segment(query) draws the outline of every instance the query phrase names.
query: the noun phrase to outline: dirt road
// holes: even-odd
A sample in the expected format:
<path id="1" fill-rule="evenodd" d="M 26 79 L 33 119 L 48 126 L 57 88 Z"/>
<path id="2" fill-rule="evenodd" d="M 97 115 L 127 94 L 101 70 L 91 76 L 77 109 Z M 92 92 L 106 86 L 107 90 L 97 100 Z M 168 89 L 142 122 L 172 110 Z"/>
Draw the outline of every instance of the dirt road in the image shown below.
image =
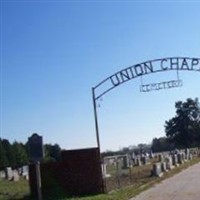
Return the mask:
<path id="1" fill-rule="evenodd" d="M 153 187 L 143 192 L 137 196 L 129 200 L 200 200 L 200 163 L 199 163 L 192 166 L 176 175 L 157 184 Z"/>

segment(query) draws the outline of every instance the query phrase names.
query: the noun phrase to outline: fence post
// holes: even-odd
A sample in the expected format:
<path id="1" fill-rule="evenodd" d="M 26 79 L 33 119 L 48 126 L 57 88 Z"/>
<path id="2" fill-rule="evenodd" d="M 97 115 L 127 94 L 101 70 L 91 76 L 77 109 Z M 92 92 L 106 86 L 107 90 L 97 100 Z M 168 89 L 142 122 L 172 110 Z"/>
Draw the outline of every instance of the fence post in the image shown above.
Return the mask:
<path id="1" fill-rule="evenodd" d="M 119 163 L 118 159 L 116 159 L 116 163 L 117 173 L 117 177 L 118 187 L 121 188 L 120 178 L 120 174 Z"/>

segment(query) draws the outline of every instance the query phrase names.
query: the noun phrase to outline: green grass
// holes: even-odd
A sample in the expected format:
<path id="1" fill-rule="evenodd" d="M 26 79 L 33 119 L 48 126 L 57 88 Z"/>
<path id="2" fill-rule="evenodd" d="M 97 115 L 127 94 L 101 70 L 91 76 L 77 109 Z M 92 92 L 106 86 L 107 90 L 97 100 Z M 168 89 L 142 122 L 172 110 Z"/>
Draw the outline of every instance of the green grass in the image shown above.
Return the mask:
<path id="1" fill-rule="evenodd" d="M 26 196 L 29 196 L 30 193 L 29 190 L 28 182 L 26 180 L 22 179 L 20 181 L 16 182 L 4 180 L 0 180 L 0 200 L 6 200 L 25 199 Z"/>
<path id="2" fill-rule="evenodd" d="M 135 196 L 141 192 L 151 187 L 155 184 L 161 182 L 161 181 L 174 175 L 194 164 L 200 162 L 200 158 L 194 158 L 192 161 L 184 163 L 184 164 L 164 174 L 164 176 L 160 178 L 154 177 L 146 177 L 138 179 L 133 180 L 133 184 L 126 187 L 124 187 L 120 189 L 114 190 L 106 194 L 97 195 L 93 196 L 79 197 L 61 197 L 62 193 L 55 194 L 48 198 L 43 198 L 43 200 L 127 200 Z M 25 180 L 21 180 L 18 182 L 13 182 L 7 181 L 3 180 L 5 181 L 0 181 L 0 200 L 14 200 L 18 199 L 25 200 L 31 200 L 31 198 L 27 196 L 29 195 L 29 191 L 28 182 Z M 137 168 L 136 170 L 138 173 L 142 173 L 141 170 L 143 168 Z"/>

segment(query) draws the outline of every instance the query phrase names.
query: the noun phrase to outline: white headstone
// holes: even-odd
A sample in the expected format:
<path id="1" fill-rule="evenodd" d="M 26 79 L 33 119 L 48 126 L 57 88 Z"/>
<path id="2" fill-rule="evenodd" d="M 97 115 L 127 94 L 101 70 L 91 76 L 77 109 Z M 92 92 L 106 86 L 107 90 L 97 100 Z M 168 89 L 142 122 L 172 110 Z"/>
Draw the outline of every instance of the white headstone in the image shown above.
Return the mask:
<path id="1" fill-rule="evenodd" d="M 161 163 L 155 163 L 153 166 L 153 171 L 152 171 L 154 176 L 162 177 L 161 176 L 163 175 L 161 167 Z"/>
<path id="2" fill-rule="evenodd" d="M 172 157 L 172 163 L 174 166 L 178 166 L 178 163 L 177 154 L 173 154 Z"/>
<path id="3" fill-rule="evenodd" d="M 167 171 L 167 166 L 166 162 L 162 162 L 161 165 L 162 172 L 167 172 L 168 170 Z"/>
<path id="4" fill-rule="evenodd" d="M 163 162 L 164 160 L 164 158 L 162 154 L 157 155 L 159 156 L 159 162 Z"/>
<path id="5" fill-rule="evenodd" d="M 13 181 L 19 181 L 20 177 L 18 172 L 19 171 L 15 170 L 13 172 Z"/>
<path id="6" fill-rule="evenodd" d="M 123 164 L 122 168 L 127 169 L 125 168 L 129 168 L 129 159 L 127 155 L 123 157 Z"/>
<path id="7" fill-rule="evenodd" d="M 5 171 L 6 175 L 6 179 L 8 180 L 12 180 L 13 178 L 13 171 L 11 167 L 7 167 Z"/>
<path id="8" fill-rule="evenodd" d="M 183 164 L 183 160 L 182 155 L 183 154 L 179 153 L 177 155 L 177 160 L 178 164 Z"/>
<path id="9" fill-rule="evenodd" d="M 6 178 L 6 174 L 5 171 L 1 170 L 3 171 L 0 171 L 0 179 L 5 179 Z"/>
<path id="10" fill-rule="evenodd" d="M 173 157 L 169 156 L 165 158 L 166 166 L 167 170 L 170 170 L 174 168 L 173 164 L 172 163 L 172 158 Z"/>

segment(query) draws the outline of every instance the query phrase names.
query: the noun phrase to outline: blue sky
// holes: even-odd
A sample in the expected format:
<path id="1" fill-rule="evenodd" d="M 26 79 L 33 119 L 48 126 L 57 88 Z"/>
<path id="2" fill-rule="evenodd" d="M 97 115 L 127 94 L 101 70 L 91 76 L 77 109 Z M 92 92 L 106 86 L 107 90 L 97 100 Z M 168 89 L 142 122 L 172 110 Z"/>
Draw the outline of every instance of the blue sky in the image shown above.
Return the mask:
<path id="1" fill-rule="evenodd" d="M 200 2 L 190 1 L 64 1 L 17 1 L 1 0 L 1 113 L 0 136 L 11 141 L 15 140 L 25 142 L 30 135 L 35 132 L 43 136 L 45 143 L 58 143 L 62 148 L 69 149 L 92 147 L 96 146 L 96 141 L 91 88 L 107 77 L 122 69 L 138 63 L 157 58 L 176 56 L 199 57 L 200 47 L 200 11 Z M 106 95 L 101 103 L 98 113 L 101 149 L 105 150 L 110 149 L 115 150 L 125 146 L 141 143 L 150 143 L 153 138 L 164 136 L 164 122 L 175 115 L 174 102 L 178 100 L 184 100 L 189 97 L 200 97 L 199 88 L 200 81 L 198 72 L 180 72 L 180 76 L 183 81 L 184 87 L 143 94 L 139 92 L 140 79 L 133 80 L 120 86 Z M 143 80 L 147 83 L 173 79 L 176 75 L 170 72 L 150 75 Z"/>

